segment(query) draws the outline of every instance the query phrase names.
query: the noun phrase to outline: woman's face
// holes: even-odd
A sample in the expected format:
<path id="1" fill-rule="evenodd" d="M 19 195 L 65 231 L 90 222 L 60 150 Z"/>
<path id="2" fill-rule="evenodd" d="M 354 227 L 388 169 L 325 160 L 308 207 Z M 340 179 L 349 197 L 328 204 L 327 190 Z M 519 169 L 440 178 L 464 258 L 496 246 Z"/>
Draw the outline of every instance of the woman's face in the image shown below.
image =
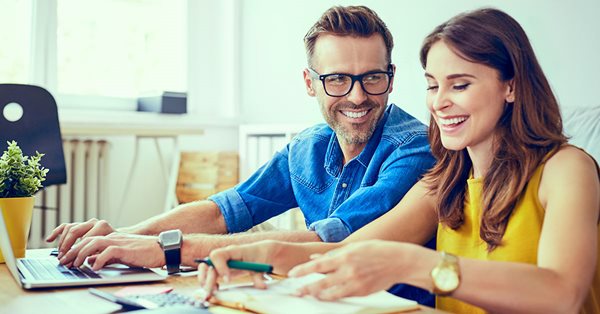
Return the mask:
<path id="1" fill-rule="evenodd" d="M 459 57 L 442 39 L 431 46 L 427 56 L 426 71 L 425 75 L 428 84 L 427 95 L 427 106 L 439 129 L 442 143 L 446 149 L 459 150 L 466 148 L 475 149 L 481 148 L 491 151 L 493 139 L 497 124 L 505 108 L 507 102 L 514 103 L 514 93 L 509 82 L 504 82 L 500 80 L 498 71 L 485 65 L 471 62 Z"/>

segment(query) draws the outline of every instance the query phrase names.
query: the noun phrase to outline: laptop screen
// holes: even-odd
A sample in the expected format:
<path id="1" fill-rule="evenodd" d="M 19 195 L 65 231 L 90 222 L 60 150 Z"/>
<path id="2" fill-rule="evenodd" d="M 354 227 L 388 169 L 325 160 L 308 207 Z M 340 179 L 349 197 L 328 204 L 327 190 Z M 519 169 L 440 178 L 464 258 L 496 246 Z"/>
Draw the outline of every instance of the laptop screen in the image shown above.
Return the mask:
<path id="1" fill-rule="evenodd" d="M 16 264 L 16 262 L 10 241 L 9 235 L 6 226 L 2 211 L 0 208 L 0 248 L 4 257 L 7 266 L 8 266 L 9 270 L 12 274 L 18 285 L 21 285 L 19 274 Z"/>

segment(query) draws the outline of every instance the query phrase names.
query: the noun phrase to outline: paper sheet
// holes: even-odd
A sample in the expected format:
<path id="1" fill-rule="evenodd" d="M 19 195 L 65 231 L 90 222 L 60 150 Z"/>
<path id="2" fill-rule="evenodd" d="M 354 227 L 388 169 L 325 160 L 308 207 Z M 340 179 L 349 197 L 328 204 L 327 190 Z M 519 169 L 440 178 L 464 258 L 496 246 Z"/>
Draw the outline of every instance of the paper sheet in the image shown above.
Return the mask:
<path id="1" fill-rule="evenodd" d="M 325 302 L 312 297 L 297 297 L 293 295 L 297 289 L 305 285 L 322 279 L 325 275 L 319 274 L 311 274 L 300 278 L 290 278 L 278 281 L 268 282 L 268 289 L 264 290 L 248 287 L 240 287 L 230 288 L 218 291 L 215 295 L 220 301 L 232 304 L 244 305 L 248 309 L 261 313 L 271 313 L 275 314 L 282 313 L 358 313 L 362 314 L 371 313 L 387 313 L 411 310 L 418 307 L 417 302 L 395 296 L 389 293 L 382 291 L 367 296 L 346 298 L 333 302 Z"/>

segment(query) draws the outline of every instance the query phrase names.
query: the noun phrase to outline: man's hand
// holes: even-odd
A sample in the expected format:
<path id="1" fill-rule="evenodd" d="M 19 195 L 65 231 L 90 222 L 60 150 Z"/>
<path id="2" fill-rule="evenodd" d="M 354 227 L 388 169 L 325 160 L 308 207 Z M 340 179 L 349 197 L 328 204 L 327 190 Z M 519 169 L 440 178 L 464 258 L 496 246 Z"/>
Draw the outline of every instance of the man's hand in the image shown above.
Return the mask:
<path id="1" fill-rule="evenodd" d="M 54 229 L 50 235 L 46 239 L 47 242 L 53 242 L 58 236 L 58 249 L 59 253 L 58 258 L 63 257 L 66 252 L 70 250 L 73 245 L 78 239 L 96 236 L 104 236 L 115 232 L 115 230 L 109 223 L 104 220 L 100 220 L 93 218 L 85 222 L 79 223 L 64 223 Z"/>
<path id="2" fill-rule="evenodd" d="M 158 237 L 154 236 L 149 236 L 118 233 L 113 233 L 107 236 L 86 237 L 74 246 L 60 259 L 60 263 L 69 267 L 73 266 L 78 267 L 84 263 L 85 259 L 89 257 L 88 262 L 92 267 L 92 269 L 96 271 L 109 264 L 118 263 L 139 267 L 159 267 L 165 265 L 165 259 L 163 251 L 158 242 Z"/>

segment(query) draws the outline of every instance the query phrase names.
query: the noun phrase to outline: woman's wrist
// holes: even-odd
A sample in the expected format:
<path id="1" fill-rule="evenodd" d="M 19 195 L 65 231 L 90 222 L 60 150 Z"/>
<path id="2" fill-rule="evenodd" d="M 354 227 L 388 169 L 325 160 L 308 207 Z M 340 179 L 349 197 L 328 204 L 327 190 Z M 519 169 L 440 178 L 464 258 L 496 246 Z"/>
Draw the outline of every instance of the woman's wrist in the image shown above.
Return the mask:
<path id="1" fill-rule="evenodd" d="M 401 243 L 400 255 L 402 267 L 397 267 L 397 272 L 400 272 L 400 281 L 426 290 L 431 291 L 433 287 L 430 272 L 436 266 L 439 261 L 440 256 L 438 252 L 415 244 L 407 243 Z"/>

